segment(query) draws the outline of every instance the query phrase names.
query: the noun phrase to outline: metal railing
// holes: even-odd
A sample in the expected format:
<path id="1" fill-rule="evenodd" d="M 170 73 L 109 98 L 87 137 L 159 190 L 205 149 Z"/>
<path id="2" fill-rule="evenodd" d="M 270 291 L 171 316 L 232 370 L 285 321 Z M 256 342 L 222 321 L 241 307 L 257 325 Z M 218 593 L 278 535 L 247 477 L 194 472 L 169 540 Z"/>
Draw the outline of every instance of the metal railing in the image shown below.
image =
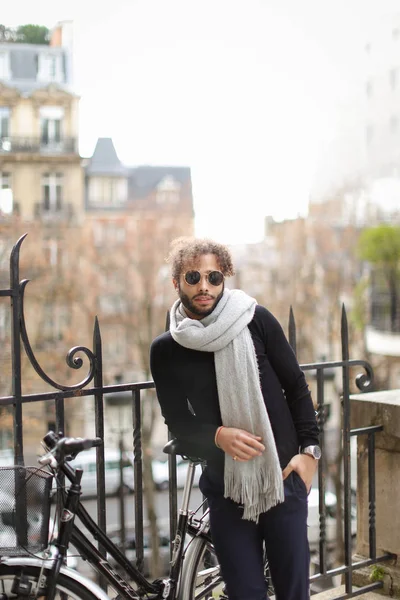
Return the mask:
<path id="1" fill-rule="evenodd" d="M 77 138 L 73 137 L 63 137 L 59 140 L 45 139 L 38 137 L 30 137 L 12 136 L 10 137 L 0 137 L 0 154 L 25 153 L 61 154 L 73 154 L 78 153 L 78 147 Z"/>
<path id="2" fill-rule="evenodd" d="M 108 385 L 103 385 L 102 346 L 99 323 L 96 317 L 93 332 L 93 350 L 83 346 L 76 346 L 70 349 L 66 358 L 68 366 L 73 369 L 81 369 L 87 360 L 87 372 L 80 382 L 69 386 L 56 381 L 47 375 L 37 360 L 28 337 L 24 314 L 24 296 L 27 280 L 20 281 L 19 260 L 21 246 L 25 236 L 22 236 L 15 245 L 10 255 L 10 288 L 0 290 L 0 297 L 9 297 L 11 305 L 11 323 L 12 395 L 0 397 L 0 407 L 13 406 L 14 459 L 16 464 L 24 464 L 24 443 L 22 409 L 24 403 L 55 402 L 55 430 L 63 432 L 65 428 L 65 402 L 74 397 L 92 397 L 94 401 L 95 419 L 95 435 L 104 439 L 105 427 L 104 411 L 105 395 L 132 394 L 132 407 L 135 502 L 134 506 L 134 522 L 136 542 L 137 564 L 141 569 L 144 559 L 144 512 L 142 474 L 142 424 L 141 419 L 142 391 L 154 388 L 153 381 Z M 350 598 L 382 586 L 382 582 L 375 582 L 353 591 L 352 576 L 354 570 L 391 558 L 391 554 L 377 556 L 375 517 L 375 434 L 383 429 L 380 424 L 351 431 L 350 422 L 350 371 L 357 366 L 363 372 L 355 377 L 356 386 L 362 391 L 370 390 L 373 382 L 372 368 L 366 361 L 350 359 L 346 310 L 342 307 L 341 336 L 342 360 L 303 364 L 301 368 L 315 378 L 317 411 L 321 434 L 321 444 L 323 455 L 325 451 L 325 421 L 327 413 L 325 399 L 325 383 L 336 369 L 341 373 L 342 389 L 343 491 L 344 515 L 344 564 L 333 569 L 328 568 L 328 548 L 326 536 L 326 508 L 325 504 L 326 474 L 324 461 L 320 461 L 318 474 L 319 490 L 319 524 L 320 532 L 318 549 L 320 572 L 311 577 L 312 583 L 341 574 L 345 580 L 345 594 L 334 600 Z M 350 437 L 368 435 L 369 464 L 369 526 L 370 556 L 361 562 L 352 563 Z M 49 392 L 30 394 L 22 394 L 21 354 L 23 349 L 40 378 L 54 390 Z M 105 462 L 103 446 L 97 449 L 97 516 L 100 527 L 106 532 Z M 177 495 L 175 459 L 170 456 L 170 490 L 169 495 L 170 533 L 173 540 L 177 522 Z M 289 312 L 289 341 L 296 354 L 296 328 L 293 310 Z M 79 355 L 84 355 L 85 361 Z"/>
<path id="3" fill-rule="evenodd" d="M 302 364 L 300 368 L 315 375 L 316 381 L 316 398 L 317 412 L 320 431 L 320 443 L 323 457 L 326 453 L 325 442 L 325 415 L 327 414 L 325 402 L 325 381 L 327 372 L 331 378 L 332 370 L 340 370 L 342 382 L 342 395 L 341 399 L 342 415 L 342 463 L 344 475 L 343 479 L 344 529 L 344 564 L 333 568 L 328 568 L 328 547 L 326 535 L 326 508 L 325 504 L 326 480 L 326 466 L 324 461 L 319 461 L 318 476 L 320 531 L 318 555 L 320 572 L 309 577 L 311 582 L 316 582 L 339 575 L 344 576 L 345 594 L 332 600 L 342 600 L 351 598 L 383 586 L 382 582 L 375 582 L 353 591 L 353 571 L 394 557 L 389 553 L 377 557 L 376 534 L 375 463 L 375 434 L 383 430 L 383 425 L 351 429 L 350 369 L 361 366 L 364 371 L 355 377 L 355 383 L 358 389 L 363 392 L 371 391 L 373 384 L 373 369 L 367 361 L 350 359 L 347 314 L 343 304 L 341 319 L 341 349 L 342 357 L 340 361 L 326 361 L 318 363 Z M 351 453 L 350 443 L 353 436 L 368 436 L 369 533 L 369 557 L 362 561 L 352 563 L 352 514 Z M 292 309 L 289 318 L 289 341 L 296 354 L 296 326 Z"/>
<path id="4" fill-rule="evenodd" d="M 49 203 L 44 200 L 43 201 L 35 203 L 34 208 L 34 216 L 42 219 L 51 221 L 58 220 L 71 219 L 74 215 L 74 208 L 72 203 L 61 200 L 53 206 Z"/>

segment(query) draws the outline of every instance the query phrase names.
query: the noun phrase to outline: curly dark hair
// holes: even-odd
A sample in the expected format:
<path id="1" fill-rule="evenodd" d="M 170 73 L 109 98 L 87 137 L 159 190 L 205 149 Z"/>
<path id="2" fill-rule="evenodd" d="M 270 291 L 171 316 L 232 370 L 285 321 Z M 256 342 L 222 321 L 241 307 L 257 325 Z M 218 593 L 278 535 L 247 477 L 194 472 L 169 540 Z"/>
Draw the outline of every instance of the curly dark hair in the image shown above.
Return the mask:
<path id="1" fill-rule="evenodd" d="M 234 275 L 234 270 L 231 253 L 227 246 L 206 238 L 180 237 L 172 241 L 171 245 L 171 249 L 169 254 L 167 260 L 171 265 L 171 273 L 173 279 L 178 280 L 186 264 L 195 262 L 197 257 L 207 254 L 215 254 L 221 272 L 227 277 Z"/>

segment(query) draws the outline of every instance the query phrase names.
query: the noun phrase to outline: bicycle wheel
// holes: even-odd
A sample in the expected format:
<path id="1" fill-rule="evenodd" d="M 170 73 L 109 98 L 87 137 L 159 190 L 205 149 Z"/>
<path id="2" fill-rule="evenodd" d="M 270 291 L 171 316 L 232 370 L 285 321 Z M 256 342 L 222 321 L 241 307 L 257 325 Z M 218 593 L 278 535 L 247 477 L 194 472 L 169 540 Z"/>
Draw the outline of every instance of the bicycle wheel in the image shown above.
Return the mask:
<path id="1" fill-rule="evenodd" d="M 199 536 L 194 539 L 189 546 L 185 556 L 180 584 L 179 587 L 178 600 L 213 600 L 218 599 L 223 600 L 228 598 L 219 565 L 213 545 L 204 538 Z M 274 594 L 268 562 L 265 554 L 264 572 L 268 596 L 271 598 Z"/>
<path id="2" fill-rule="evenodd" d="M 215 598 L 227 598 L 224 591 L 224 584 L 213 545 L 200 536 L 193 539 L 189 546 L 185 556 L 179 588 L 178 596 L 178 600 L 199 600 L 203 599 L 207 600 Z"/>
<path id="3" fill-rule="evenodd" d="M 3 600 L 14 600 L 21 599 L 26 600 L 41 599 L 45 598 L 45 589 L 39 588 L 38 583 L 41 573 L 41 568 L 37 566 L 26 565 L 22 564 L 16 565 L 0 565 L 0 595 Z M 73 579 L 64 574 L 60 573 L 57 584 L 57 590 L 55 598 L 59 600 L 97 600 L 97 596 L 93 594 L 81 584 Z"/>

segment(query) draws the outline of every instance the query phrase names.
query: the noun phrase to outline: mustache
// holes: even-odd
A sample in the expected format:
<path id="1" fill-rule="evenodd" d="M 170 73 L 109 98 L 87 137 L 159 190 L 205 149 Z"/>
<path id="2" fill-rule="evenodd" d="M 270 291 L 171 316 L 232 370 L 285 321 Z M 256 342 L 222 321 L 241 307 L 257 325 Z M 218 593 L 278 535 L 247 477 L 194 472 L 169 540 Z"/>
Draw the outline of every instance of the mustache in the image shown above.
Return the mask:
<path id="1" fill-rule="evenodd" d="M 215 297 L 209 294 L 200 293 L 198 294 L 194 296 L 193 295 L 193 299 L 200 297 L 214 299 Z"/>

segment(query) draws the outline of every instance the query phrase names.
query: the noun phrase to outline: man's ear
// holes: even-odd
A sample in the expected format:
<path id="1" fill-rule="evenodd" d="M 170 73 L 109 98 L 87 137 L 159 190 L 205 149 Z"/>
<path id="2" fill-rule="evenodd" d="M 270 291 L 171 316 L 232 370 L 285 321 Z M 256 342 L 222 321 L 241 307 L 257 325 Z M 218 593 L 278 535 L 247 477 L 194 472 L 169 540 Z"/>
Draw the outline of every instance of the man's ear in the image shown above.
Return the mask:
<path id="1" fill-rule="evenodd" d="M 179 290 L 179 284 L 178 280 L 174 279 L 173 280 L 172 279 L 175 290 L 176 291 L 178 292 Z"/>

